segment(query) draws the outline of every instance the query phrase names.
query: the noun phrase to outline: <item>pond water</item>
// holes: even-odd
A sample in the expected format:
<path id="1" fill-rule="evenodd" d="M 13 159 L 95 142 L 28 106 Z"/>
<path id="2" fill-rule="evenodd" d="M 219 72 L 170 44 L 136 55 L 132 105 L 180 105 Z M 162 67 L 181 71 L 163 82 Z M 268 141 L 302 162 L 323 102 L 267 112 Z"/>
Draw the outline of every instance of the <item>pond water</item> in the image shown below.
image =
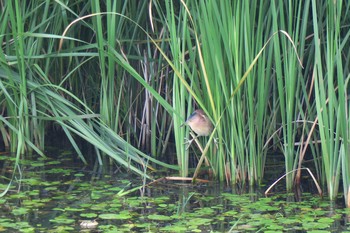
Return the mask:
<path id="1" fill-rule="evenodd" d="M 287 232 L 336 232 L 350 230 L 348 219 L 350 211 L 319 197 L 315 194 L 303 193 L 301 200 L 295 201 L 294 195 L 276 194 L 268 197 L 262 196 L 263 191 L 256 191 L 252 193 L 237 194 L 237 190 L 232 190 L 213 183 L 195 185 L 171 181 L 164 181 L 141 188 L 142 180 L 133 177 L 128 172 L 123 173 L 111 167 L 84 167 L 71 161 L 71 155 L 63 155 L 56 159 L 47 159 L 21 160 L 20 172 L 16 173 L 7 194 L 0 199 L 0 232 Z M 0 187 L 1 191 L 5 190 L 12 175 L 13 161 L 9 155 L 1 155 L 0 160 Z"/>

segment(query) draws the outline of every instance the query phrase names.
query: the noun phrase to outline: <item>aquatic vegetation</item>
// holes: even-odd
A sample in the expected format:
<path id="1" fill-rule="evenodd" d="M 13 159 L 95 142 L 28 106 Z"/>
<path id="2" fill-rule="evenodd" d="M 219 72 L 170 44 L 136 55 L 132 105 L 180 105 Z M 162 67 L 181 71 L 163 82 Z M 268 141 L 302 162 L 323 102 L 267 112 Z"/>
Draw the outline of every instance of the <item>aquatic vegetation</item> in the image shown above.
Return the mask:
<path id="1" fill-rule="evenodd" d="M 197 178 L 205 165 L 209 178 L 233 186 L 237 184 L 261 185 L 266 173 L 266 161 L 280 152 L 283 156 L 286 189 L 290 192 L 301 183 L 302 167 L 314 168 L 316 178 L 331 200 L 335 200 L 341 186 L 345 203 L 350 206 L 349 106 L 348 102 L 349 64 L 349 3 L 341 1 L 228 1 L 119 1 L 43 1 L 39 4 L 29 1 L 1 1 L 0 42 L 0 88 L 1 110 L 0 119 L 1 151 L 9 151 L 11 159 L 16 161 L 11 170 L 13 174 L 6 174 L 0 197 L 13 189 L 12 182 L 19 178 L 28 185 L 36 185 L 32 177 L 14 177 L 24 164 L 23 155 L 35 154 L 45 158 L 48 141 L 52 140 L 59 145 L 63 137 L 76 152 L 66 151 L 66 156 L 77 156 L 85 164 L 96 159 L 99 165 L 114 163 L 118 169 L 125 169 L 142 177 L 142 186 L 154 178 L 154 172 L 164 169 L 181 176 Z M 187 150 L 183 140 L 195 136 L 188 128 L 180 127 L 193 110 L 198 108 L 203 109 L 213 126 Z M 119 196 L 134 192 L 138 187 L 128 190 L 124 185 Z M 90 155 L 83 154 L 82 147 L 87 144 L 92 147 Z M 90 194 L 95 201 L 102 198 L 100 191 Z M 31 163 L 33 168 L 42 166 L 43 161 L 39 160 Z M 60 169 L 51 172 L 51 176 L 60 173 Z"/>
<path id="2" fill-rule="evenodd" d="M 23 182 L 19 180 L 14 185 L 22 191 L 18 193 L 12 190 L 1 200 L 0 213 L 0 230 L 5 231 L 77 231 L 85 229 L 94 229 L 104 231 L 112 231 L 117 229 L 122 232 L 136 231 L 141 232 L 167 232 L 202 231 L 223 232 L 246 231 L 250 232 L 263 231 L 309 231 L 324 230 L 331 231 L 350 230 L 344 221 L 349 212 L 346 208 L 335 208 L 328 199 L 323 199 L 316 195 L 305 192 L 301 201 L 295 201 L 293 195 L 287 194 L 282 194 L 266 197 L 258 191 L 254 194 L 236 194 L 231 191 L 223 191 L 218 184 L 210 183 L 201 186 L 172 183 L 152 186 L 148 187 L 147 195 L 141 196 L 137 192 L 121 197 L 117 195 L 118 191 L 113 188 L 130 181 L 130 176 L 120 177 L 113 177 L 105 173 L 93 173 L 89 170 L 83 172 L 72 163 L 48 165 L 52 160 L 48 159 L 43 162 L 43 166 L 32 169 L 28 165 L 24 166 L 23 177 L 31 176 L 31 182 Z M 57 170 L 60 166 L 64 166 L 71 172 L 67 173 L 62 171 L 51 177 L 51 170 Z M 131 181 L 136 184 L 143 182 L 136 176 Z"/>

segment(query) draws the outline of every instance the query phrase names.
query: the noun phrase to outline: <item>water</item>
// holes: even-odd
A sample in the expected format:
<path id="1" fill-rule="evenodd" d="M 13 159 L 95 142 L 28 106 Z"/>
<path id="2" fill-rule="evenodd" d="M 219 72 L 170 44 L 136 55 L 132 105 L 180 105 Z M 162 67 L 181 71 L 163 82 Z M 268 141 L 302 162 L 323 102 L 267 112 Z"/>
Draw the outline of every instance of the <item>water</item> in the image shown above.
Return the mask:
<path id="1" fill-rule="evenodd" d="M 124 171 L 116 170 L 112 167 L 84 167 L 81 163 L 71 162 L 72 155 L 63 154 L 57 159 L 38 159 L 21 161 L 21 172 L 16 172 L 14 179 L 7 194 L 0 199 L 0 231 L 11 232 L 76 232 L 80 231 L 97 232 L 230 232 L 303 232 L 310 231 L 327 232 L 331 231 L 335 232 L 349 230 L 348 219 L 349 211 L 321 198 L 317 194 L 303 193 L 301 199 L 296 201 L 294 195 L 276 194 L 266 197 L 262 194 L 266 188 L 249 193 L 224 187 L 214 183 L 193 185 L 185 182 L 168 181 L 156 182 L 149 186 L 142 187 L 142 180 Z M 13 160 L 10 155 L 2 155 L 0 159 L 1 171 L 0 169 L 1 191 L 6 188 L 13 171 Z M 95 221 L 99 224 L 94 229 L 83 229 Z"/>

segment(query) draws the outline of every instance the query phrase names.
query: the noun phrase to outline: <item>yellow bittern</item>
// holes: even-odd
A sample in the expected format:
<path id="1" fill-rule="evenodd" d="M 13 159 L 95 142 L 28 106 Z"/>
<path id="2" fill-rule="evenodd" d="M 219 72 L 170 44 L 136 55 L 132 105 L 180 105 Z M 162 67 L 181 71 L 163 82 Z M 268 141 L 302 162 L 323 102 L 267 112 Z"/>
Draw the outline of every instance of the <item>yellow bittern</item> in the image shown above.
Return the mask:
<path id="1" fill-rule="evenodd" d="M 213 129 L 213 125 L 211 121 L 202 109 L 197 109 L 189 116 L 185 123 L 184 122 L 181 126 L 185 125 L 189 125 L 190 127 L 197 135 L 196 137 L 189 141 L 189 146 L 192 142 L 192 141 L 198 137 L 203 136 L 208 136 L 212 133 Z"/>

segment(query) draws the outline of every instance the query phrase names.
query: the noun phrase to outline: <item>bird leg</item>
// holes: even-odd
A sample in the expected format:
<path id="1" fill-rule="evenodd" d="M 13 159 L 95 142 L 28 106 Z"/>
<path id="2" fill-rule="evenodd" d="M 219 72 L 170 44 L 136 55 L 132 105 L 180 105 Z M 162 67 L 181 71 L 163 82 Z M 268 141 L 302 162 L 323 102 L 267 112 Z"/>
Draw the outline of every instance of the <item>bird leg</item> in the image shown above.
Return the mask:
<path id="1" fill-rule="evenodd" d="M 185 138 L 185 140 L 184 144 L 187 145 L 185 149 L 186 150 L 188 150 L 192 143 L 197 137 L 193 137 L 195 138 L 189 139 Z"/>
<path id="2" fill-rule="evenodd" d="M 213 140 L 217 148 L 218 148 L 219 141 L 217 140 L 220 138 L 215 138 L 214 136 Z"/>
<path id="3" fill-rule="evenodd" d="M 186 146 L 185 150 L 188 150 L 190 146 L 192 143 L 193 139 L 189 140 L 190 139 L 185 138 L 185 142 L 184 143 Z"/>
<path id="4" fill-rule="evenodd" d="M 185 138 L 185 143 L 183 143 L 188 145 L 186 147 L 185 150 L 188 150 L 194 140 L 195 140 L 200 136 L 196 135 L 194 135 L 191 131 L 190 135 L 191 133 L 192 139 L 189 139 Z"/>

